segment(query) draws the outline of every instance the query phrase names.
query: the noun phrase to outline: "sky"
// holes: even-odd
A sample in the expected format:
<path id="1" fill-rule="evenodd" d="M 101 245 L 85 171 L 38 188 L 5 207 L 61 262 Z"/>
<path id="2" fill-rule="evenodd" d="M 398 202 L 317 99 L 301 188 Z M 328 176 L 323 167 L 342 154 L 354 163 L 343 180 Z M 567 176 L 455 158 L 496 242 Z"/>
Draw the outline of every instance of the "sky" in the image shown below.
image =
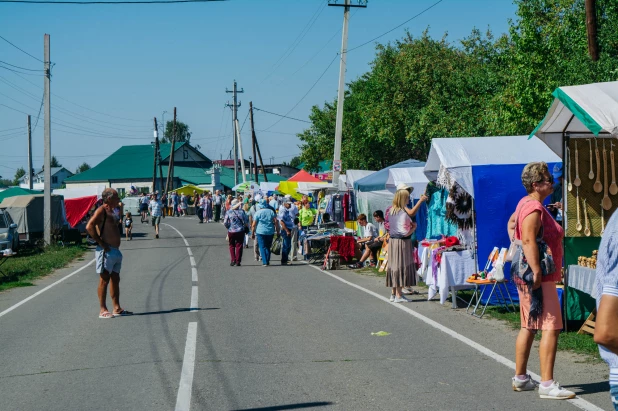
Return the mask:
<path id="1" fill-rule="evenodd" d="M 252 156 L 248 109 L 251 100 L 255 108 L 307 121 L 312 106 L 335 100 L 337 95 L 343 7 L 329 7 L 327 0 L 230 0 L 218 2 L 179 4 L 103 5 L 22 4 L 0 2 L 0 35 L 32 56 L 26 54 L 0 39 L 0 176 L 12 179 L 18 167 L 27 167 L 26 114 L 31 114 L 34 128 L 42 101 L 43 87 L 43 39 L 45 33 L 50 34 L 52 70 L 51 90 L 52 152 L 64 166 L 73 171 L 84 162 L 94 166 L 123 145 L 150 144 L 153 140 L 153 118 L 171 120 L 176 106 L 178 120 L 188 124 L 192 132 L 191 142 L 212 160 L 229 157 L 233 145 L 231 110 L 224 105 L 232 102 L 231 90 L 235 79 L 244 93 L 237 95 L 241 105 L 238 112 L 245 158 Z M 490 29 L 497 35 L 508 31 L 508 20 L 515 18 L 516 6 L 509 0 L 443 0 L 424 13 L 375 41 L 347 53 L 346 83 L 368 72 L 375 55 L 375 44 L 402 39 L 406 30 L 417 37 L 427 28 L 433 38 L 442 38 L 446 32 L 453 43 L 469 35 L 473 28 Z M 435 4 L 437 0 L 370 0 L 366 8 L 351 9 L 348 48 L 352 49 L 387 32 Z M 260 111 L 254 111 L 256 132 L 264 163 L 280 163 L 300 154 L 298 134 L 310 125 L 305 122 L 282 118 Z M 33 137 L 34 169 L 43 165 L 43 114 L 42 110 Z"/>

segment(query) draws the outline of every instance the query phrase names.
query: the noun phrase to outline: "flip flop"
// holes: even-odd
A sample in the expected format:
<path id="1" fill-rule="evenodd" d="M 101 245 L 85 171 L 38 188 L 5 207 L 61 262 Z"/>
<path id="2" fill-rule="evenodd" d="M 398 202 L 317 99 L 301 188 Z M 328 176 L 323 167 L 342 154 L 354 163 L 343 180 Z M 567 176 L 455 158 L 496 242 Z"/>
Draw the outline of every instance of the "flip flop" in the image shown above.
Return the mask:
<path id="1" fill-rule="evenodd" d="M 120 313 L 116 313 L 112 314 L 114 318 L 115 317 L 126 316 L 130 316 L 134 313 L 126 310 L 122 310 Z"/>
<path id="2" fill-rule="evenodd" d="M 106 311 L 102 313 L 100 313 L 99 318 L 100 319 L 109 319 L 114 318 L 114 315 L 109 312 L 110 311 Z"/>

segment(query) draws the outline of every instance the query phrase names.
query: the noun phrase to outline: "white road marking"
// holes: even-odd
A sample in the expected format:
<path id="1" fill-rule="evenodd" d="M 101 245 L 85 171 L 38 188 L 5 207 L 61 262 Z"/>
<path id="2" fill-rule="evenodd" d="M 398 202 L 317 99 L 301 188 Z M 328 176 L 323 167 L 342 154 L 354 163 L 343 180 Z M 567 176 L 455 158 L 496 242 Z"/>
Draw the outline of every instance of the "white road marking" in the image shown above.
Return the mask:
<path id="1" fill-rule="evenodd" d="M 187 247 L 187 251 L 189 255 L 189 256 L 193 256 L 193 254 L 190 247 Z"/>
<path id="2" fill-rule="evenodd" d="M 191 298 L 190 311 L 194 311 L 198 309 L 198 286 L 192 286 Z"/>
<path id="3" fill-rule="evenodd" d="M 87 264 L 80 268 L 57 281 L 51 284 L 46 287 L 23 300 L 7 309 L 1 312 L 0 313 L 0 317 L 1 317 L 17 308 L 46 291 L 65 280 L 80 272 L 95 262 L 94 258 Z"/>
<path id="4" fill-rule="evenodd" d="M 194 372 L 196 353 L 197 322 L 189 322 L 185 350 L 181 375 L 176 404 L 175 411 L 189 411 L 191 403 L 191 396 Z"/>
<path id="5" fill-rule="evenodd" d="M 194 267 L 192 267 L 192 282 L 198 282 L 198 278 L 197 269 Z"/>
<path id="6" fill-rule="evenodd" d="M 388 303 L 394 307 L 402 310 L 431 326 L 441 331 L 475 349 L 485 355 L 515 371 L 515 363 L 503 356 L 462 335 L 451 329 L 446 327 L 439 323 L 417 312 L 402 304 L 391 303 L 388 298 L 348 281 L 318 267 L 305 263 L 309 266 L 331 277 Z M 603 409 L 579 397 L 567 401 L 578 408 L 588 411 L 603 411 Z M 540 375 L 529 371 L 529 373 L 535 380 L 541 381 Z"/>
<path id="7" fill-rule="evenodd" d="M 183 240 L 186 246 L 189 247 L 189 243 L 188 242 L 184 237 L 183 235 Z"/>
<path id="8" fill-rule="evenodd" d="M 190 262 L 192 267 L 195 267 L 196 265 L 194 257 L 191 254 L 190 257 Z"/>

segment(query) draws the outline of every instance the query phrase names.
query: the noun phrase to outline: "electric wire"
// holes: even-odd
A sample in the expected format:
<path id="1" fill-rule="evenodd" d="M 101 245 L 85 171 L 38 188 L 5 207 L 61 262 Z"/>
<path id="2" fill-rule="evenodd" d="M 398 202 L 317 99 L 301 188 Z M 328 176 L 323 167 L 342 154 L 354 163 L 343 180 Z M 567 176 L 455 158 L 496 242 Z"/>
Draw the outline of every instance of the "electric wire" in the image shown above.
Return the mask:
<path id="1" fill-rule="evenodd" d="M 2 65 L 0 65 L 0 68 L 16 73 L 28 75 L 41 77 L 45 75 L 43 74 L 39 74 L 31 73 L 20 71 L 6 67 Z"/>
<path id="2" fill-rule="evenodd" d="M 397 26 L 368 41 L 352 48 L 346 50 L 346 53 L 348 53 L 364 46 L 371 43 L 387 34 L 388 34 L 397 29 L 401 27 L 412 20 L 420 16 L 431 9 L 436 6 L 444 0 L 439 0 L 430 6 L 409 19 L 405 21 Z"/>
<path id="3" fill-rule="evenodd" d="M 226 0 L 164 0 L 132 1 L 109 1 L 111 2 L 103 1 L 57 1 L 35 0 L 0 0 L 0 3 L 15 3 L 38 4 L 65 4 L 86 5 L 116 5 L 139 4 L 166 4 L 189 3 L 196 3 L 213 2 L 228 1 Z"/>
<path id="4" fill-rule="evenodd" d="M 311 124 L 311 122 L 309 121 L 304 120 L 291 117 L 275 113 L 265 110 L 254 107 L 255 110 L 260 111 L 273 115 L 297 121 Z"/>
<path id="5" fill-rule="evenodd" d="M 340 54 L 341 53 L 337 53 L 331 61 L 326 68 L 307 92 L 301 98 L 284 116 L 286 116 L 290 114 L 304 99 L 313 89 L 318 83 L 326 73 Z M 263 131 L 267 131 L 283 120 L 283 117 L 282 117 L 270 126 L 263 130 Z"/>
<path id="6" fill-rule="evenodd" d="M 15 127 L 17 128 L 8 129 L 0 130 L 0 134 L 1 133 L 9 131 L 12 131 L 21 129 L 24 127 Z"/>
<path id="7" fill-rule="evenodd" d="M 2 36 L 0 34 L 0 39 L 4 40 L 6 42 L 12 46 L 25 54 L 42 63 L 44 63 L 44 61 L 36 57 L 17 46 Z"/>
<path id="8" fill-rule="evenodd" d="M 3 61 L 0 60 L 0 63 L 19 69 L 27 71 L 40 72 L 44 72 L 44 70 L 40 69 L 31 69 L 18 66 L 11 64 L 7 62 Z"/>

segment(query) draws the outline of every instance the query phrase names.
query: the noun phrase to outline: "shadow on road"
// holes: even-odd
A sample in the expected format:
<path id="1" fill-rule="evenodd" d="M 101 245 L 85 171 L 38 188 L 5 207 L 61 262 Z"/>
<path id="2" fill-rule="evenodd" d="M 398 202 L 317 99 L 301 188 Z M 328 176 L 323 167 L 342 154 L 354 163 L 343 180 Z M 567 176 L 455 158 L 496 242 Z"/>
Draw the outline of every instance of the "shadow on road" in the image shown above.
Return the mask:
<path id="1" fill-rule="evenodd" d="M 133 316 L 139 316 L 154 315 L 165 314 L 183 312 L 196 311 L 200 311 L 217 310 L 220 308 L 198 308 L 194 309 L 188 308 L 176 308 L 176 309 L 160 311 L 144 312 L 138 313 L 134 313 Z"/>
<path id="2" fill-rule="evenodd" d="M 565 385 L 564 388 L 568 388 L 575 391 L 576 393 L 581 394 L 609 393 L 610 388 L 608 380 L 607 381 L 592 383 L 584 384 L 579 384 Z"/>
<path id="3" fill-rule="evenodd" d="M 274 406 L 257 408 L 253 408 L 238 410 L 234 411 L 269 411 L 288 410 L 308 408 L 315 407 L 322 407 L 334 404 L 331 402 L 310 402 L 308 403 L 303 403 Z"/>

